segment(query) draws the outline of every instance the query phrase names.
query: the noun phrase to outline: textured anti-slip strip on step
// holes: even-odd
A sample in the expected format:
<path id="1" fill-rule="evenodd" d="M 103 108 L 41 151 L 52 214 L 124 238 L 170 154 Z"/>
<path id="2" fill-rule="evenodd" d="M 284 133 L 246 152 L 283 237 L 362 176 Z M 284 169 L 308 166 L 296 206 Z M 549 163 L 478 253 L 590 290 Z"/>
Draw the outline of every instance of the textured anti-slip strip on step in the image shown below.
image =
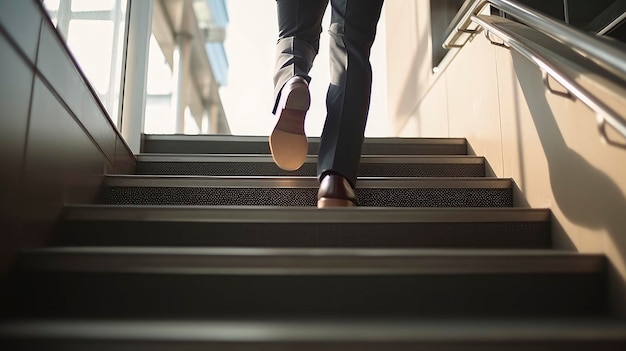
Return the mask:
<path id="1" fill-rule="evenodd" d="M 601 316 L 607 314 L 605 264 L 603 256 L 543 251 L 468 251 L 395 250 L 279 250 L 172 248 L 95 248 L 43 250 L 24 252 L 18 263 L 19 270 L 14 277 L 13 307 L 23 315 L 37 316 L 111 318 L 265 318 L 296 317 L 309 318 L 332 317 L 350 318 L 407 317 L 512 317 Z"/>
<path id="2" fill-rule="evenodd" d="M 198 136 L 184 135 L 143 135 L 141 153 L 179 154 L 270 154 L 268 136 L 239 136 L 217 135 Z M 362 148 L 362 155 L 467 155 L 467 143 L 465 139 L 459 138 L 366 138 Z M 309 155 L 316 155 L 319 148 L 319 138 L 309 138 Z"/>
<path id="3" fill-rule="evenodd" d="M 229 207 L 173 206 L 101 206 L 68 207 L 64 210 L 62 228 L 57 238 L 56 245 L 160 246 L 285 247 L 413 247 L 436 248 L 551 248 L 550 221 L 550 211 L 530 209 L 434 208 L 402 209 L 368 208 L 321 210 L 310 208 Z"/>
<path id="4" fill-rule="evenodd" d="M 315 206 L 317 202 L 318 182 L 316 178 L 297 177 L 293 178 L 269 177 L 208 177 L 110 176 L 105 179 L 105 189 L 102 199 L 103 204 L 136 205 L 195 205 L 218 206 Z M 476 178 L 373 178 L 360 180 L 356 189 L 360 206 L 373 207 L 509 207 L 513 205 L 512 183 L 511 179 Z"/>
<path id="5" fill-rule="evenodd" d="M 143 154 L 138 157 L 137 173 L 147 175 L 194 175 L 217 176 L 316 176 L 317 168 L 317 157 L 308 157 L 302 168 L 291 172 L 282 170 L 275 165 L 271 157 L 266 155 L 159 155 Z M 481 177 L 485 176 L 485 168 L 484 157 L 457 156 L 362 156 L 358 175 L 368 177 Z"/>
<path id="6" fill-rule="evenodd" d="M 307 321 L 303 320 L 171 321 L 69 319 L 65 320 L 11 320 L 0 323 L 0 342 L 11 346 L 11 350 L 116 350 L 133 350 L 186 351 L 211 350 L 250 351 L 254 350 L 281 351 L 291 350 L 328 351 L 362 350 L 367 351 L 410 350 L 505 351 L 536 350 L 542 351 L 567 350 L 610 351 L 626 349 L 626 322 L 607 319 L 576 320 L 568 319 L 538 319 L 516 320 L 509 319 L 393 320 L 349 321 L 327 320 Z"/>

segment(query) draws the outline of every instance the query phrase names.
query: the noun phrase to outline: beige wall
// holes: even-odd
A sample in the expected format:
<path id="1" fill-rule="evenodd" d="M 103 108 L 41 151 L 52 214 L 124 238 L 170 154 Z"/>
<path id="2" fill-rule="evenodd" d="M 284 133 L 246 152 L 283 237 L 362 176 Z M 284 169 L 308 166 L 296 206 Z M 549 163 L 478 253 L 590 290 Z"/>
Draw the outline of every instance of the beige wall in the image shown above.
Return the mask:
<path id="1" fill-rule="evenodd" d="M 396 128 L 406 123 L 415 111 L 417 99 L 424 95 L 430 85 L 432 68 L 430 63 L 432 51 L 430 41 L 429 2 L 417 0 L 404 0 L 400 1 L 386 1 L 387 50 L 388 114 L 393 117 Z"/>
<path id="2" fill-rule="evenodd" d="M 134 171 L 134 158 L 83 79 L 36 0 L 0 0 L 0 111 L 2 123 L 0 130 L 0 159 L 3 168 L 0 172 L 0 273 L 6 272 L 18 249 L 42 245 L 48 241 L 64 205 L 76 203 L 90 203 L 95 201 L 104 173 L 125 173 Z"/>
<path id="3" fill-rule="evenodd" d="M 576 249 L 582 252 L 605 253 L 611 262 L 612 292 L 618 311 L 626 313 L 626 186 L 626 150 L 607 145 L 599 138 L 594 115 L 584 104 L 546 93 L 539 68 L 515 53 L 490 45 L 482 35 L 476 37 L 458 52 L 447 68 L 439 74 L 426 74 L 431 65 L 429 53 L 410 56 L 421 61 L 411 61 L 407 58 L 394 59 L 405 54 L 398 43 L 418 39 L 408 45 L 413 53 L 421 45 L 424 51 L 428 51 L 428 45 L 422 36 L 405 32 L 407 24 L 388 27 L 388 36 L 396 41 L 396 47 L 390 47 L 389 58 L 394 87 L 390 87 L 390 113 L 397 114 L 398 135 L 411 136 L 435 136 L 466 137 L 474 153 L 486 156 L 493 175 L 513 178 L 517 186 L 516 205 L 551 209 L 553 213 L 553 230 L 556 247 Z M 387 2 L 388 11 L 397 14 L 396 22 L 409 22 L 411 29 L 424 32 L 428 19 L 422 24 L 414 23 L 423 15 L 409 12 L 423 9 L 428 1 Z M 404 87 L 397 84 L 403 76 L 412 83 Z M 393 94 L 400 94 L 400 98 L 392 99 Z"/>

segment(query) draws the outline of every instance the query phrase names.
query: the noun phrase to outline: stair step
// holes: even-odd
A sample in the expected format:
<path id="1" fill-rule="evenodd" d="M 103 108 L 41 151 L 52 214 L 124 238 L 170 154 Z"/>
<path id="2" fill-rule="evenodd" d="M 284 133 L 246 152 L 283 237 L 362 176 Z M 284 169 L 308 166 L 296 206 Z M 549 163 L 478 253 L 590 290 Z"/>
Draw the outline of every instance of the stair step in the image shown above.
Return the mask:
<path id="1" fill-rule="evenodd" d="M 601 316 L 607 313 L 605 294 L 605 258 L 601 255 L 578 254 L 545 250 L 456 250 L 306 249 L 181 248 L 59 248 L 25 251 L 18 262 L 20 272 L 16 282 L 15 307 L 28 316 L 55 316 L 61 318 L 197 318 L 338 317 L 350 319 L 356 317 L 461 317 Z"/>
<path id="2" fill-rule="evenodd" d="M 188 274 L 279 275 L 362 275 L 465 274 L 538 273 L 599 273 L 604 267 L 605 263 L 603 255 L 581 254 L 567 251 L 547 250 L 460 250 L 438 249 L 388 249 L 372 248 L 368 249 L 338 248 L 311 249 L 303 248 L 240 248 L 152 247 L 58 247 L 40 249 L 24 250 L 19 260 L 19 268 L 28 271 L 102 272 L 163 272 Z"/>
<path id="3" fill-rule="evenodd" d="M 138 156 L 137 173 L 147 175 L 194 175 L 217 176 L 317 176 L 317 157 L 308 157 L 305 163 L 299 170 L 290 172 L 282 170 L 275 165 L 270 155 L 169 155 L 143 154 Z M 483 157 L 457 156 L 377 156 L 362 156 L 358 175 L 368 177 L 485 177 L 485 163 Z"/>
<path id="4" fill-rule="evenodd" d="M 569 319 L 490 320 L 476 319 L 454 320 L 390 320 L 356 321 L 319 320 L 315 321 L 287 320 L 226 321 L 216 320 L 194 321 L 168 321 L 75 319 L 71 320 L 24 320 L 6 321 L 0 324 L 0 343 L 11 344 L 11 350 L 138 350 L 187 351 L 223 349 L 234 351 L 266 350 L 270 351 L 301 350 L 319 351 L 352 350 L 376 351 L 383 350 L 456 350 L 460 351 L 481 350 L 574 350 L 618 350 L 626 348 L 626 323 L 609 319 L 575 320 Z"/>
<path id="5" fill-rule="evenodd" d="M 519 209 L 447 208 L 396 209 L 382 208 L 337 209 L 332 211 L 323 211 L 312 208 L 263 208 L 245 207 L 234 210 L 230 207 L 131 206 L 69 206 L 64 210 L 62 229 L 56 244 L 60 245 L 149 246 L 312 247 L 400 247 L 463 248 L 551 248 L 550 221 L 550 210 Z"/>
<path id="6" fill-rule="evenodd" d="M 270 154 L 267 136 L 204 135 L 200 136 L 186 135 L 143 135 L 141 153 L 197 154 Z M 361 154 L 366 155 L 467 155 L 467 141 L 462 138 L 366 138 L 363 144 Z M 315 156 L 318 152 L 320 139 L 312 136 L 309 140 L 309 154 Z"/>
<path id="7" fill-rule="evenodd" d="M 178 176 L 107 176 L 105 180 L 105 189 L 102 199 L 103 204 L 144 205 L 196 205 L 219 206 L 316 206 L 318 186 L 318 180 L 313 177 L 222 177 Z M 484 178 L 362 178 L 359 182 L 356 190 L 361 206 L 378 207 L 511 207 L 513 203 L 512 181 L 508 179 Z"/>

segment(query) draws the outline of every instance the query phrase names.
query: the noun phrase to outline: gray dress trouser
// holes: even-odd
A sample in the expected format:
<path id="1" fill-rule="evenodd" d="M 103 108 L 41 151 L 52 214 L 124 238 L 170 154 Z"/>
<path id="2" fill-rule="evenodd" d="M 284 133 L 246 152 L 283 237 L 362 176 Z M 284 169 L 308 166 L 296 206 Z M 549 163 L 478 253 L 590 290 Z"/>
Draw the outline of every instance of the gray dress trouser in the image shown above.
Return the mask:
<path id="1" fill-rule="evenodd" d="M 317 175 L 321 178 L 325 173 L 332 172 L 342 175 L 355 187 L 371 94 L 372 73 L 369 57 L 382 7 L 383 0 L 331 0 L 332 16 L 330 28 L 330 83 L 326 98 L 327 114 L 320 145 Z M 277 0 L 278 9 L 279 37 L 277 45 L 275 75 L 274 73 L 275 96 L 274 113 L 280 97 L 280 91 L 286 82 L 295 75 L 303 77 L 310 82 L 309 72 L 319 49 L 319 40 L 322 29 L 321 21 L 329 0 Z"/>

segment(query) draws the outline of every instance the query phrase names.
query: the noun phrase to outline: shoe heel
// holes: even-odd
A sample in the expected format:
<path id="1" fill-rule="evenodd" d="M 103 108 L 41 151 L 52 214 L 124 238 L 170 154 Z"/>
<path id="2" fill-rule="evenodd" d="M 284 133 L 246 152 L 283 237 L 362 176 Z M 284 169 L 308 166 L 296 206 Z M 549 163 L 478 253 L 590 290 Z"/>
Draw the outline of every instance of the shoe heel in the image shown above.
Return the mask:
<path id="1" fill-rule="evenodd" d="M 356 207 L 356 206 L 353 201 L 341 199 L 326 198 L 322 198 L 318 200 L 317 207 L 320 209 L 328 208 L 345 207 Z"/>
<path id="2" fill-rule="evenodd" d="M 306 111 L 310 108 L 310 95 L 308 87 L 306 84 L 297 84 L 293 89 L 288 95 L 284 105 L 286 109 Z"/>

